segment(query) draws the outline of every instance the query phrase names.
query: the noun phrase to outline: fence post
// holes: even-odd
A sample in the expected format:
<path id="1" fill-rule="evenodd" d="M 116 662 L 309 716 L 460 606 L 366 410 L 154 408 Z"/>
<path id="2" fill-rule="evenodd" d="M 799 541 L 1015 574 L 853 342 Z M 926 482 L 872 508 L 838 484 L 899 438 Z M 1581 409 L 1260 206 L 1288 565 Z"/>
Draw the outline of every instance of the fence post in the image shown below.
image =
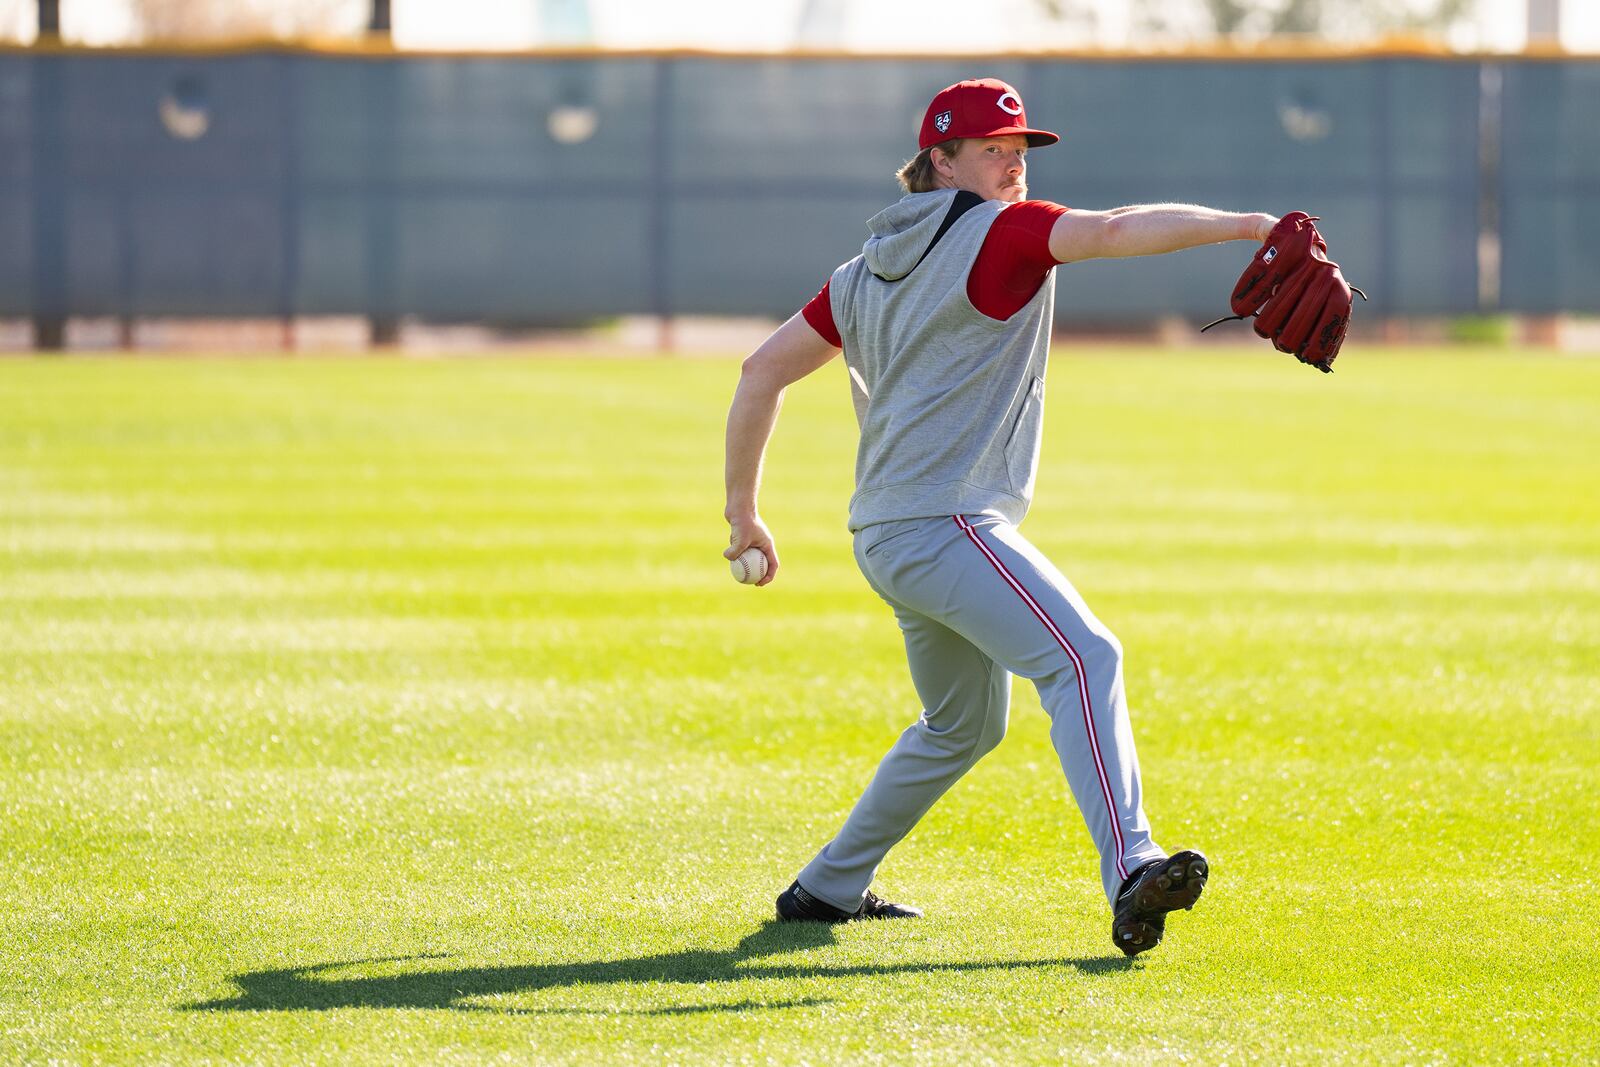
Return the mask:
<path id="1" fill-rule="evenodd" d="M 1488 315 L 1499 311 L 1501 302 L 1501 258 L 1502 250 L 1500 205 L 1502 196 L 1501 156 L 1504 68 L 1498 63 L 1484 61 L 1480 67 L 1479 84 L 1478 143 L 1478 226 L 1477 230 L 1478 314 Z"/>
<path id="2" fill-rule="evenodd" d="M 393 98 L 395 84 L 393 64 L 385 62 L 373 71 L 368 87 L 368 184 L 366 272 L 369 285 L 369 344 L 374 347 L 392 347 L 399 343 L 400 329 L 394 272 L 396 214 L 395 210 L 394 139 L 397 135 L 397 105 Z M 391 0 L 372 0 L 368 31 L 368 40 L 392 45 Z"/>
<path id="3" fill-rule="evenodd" d="M 673 58 L 662 56 L 655 59 L 651 151 L 650 183 L 648 188 L 650 225 L 648 245 L 652 309 L 657 319 L 657 349 L 671 352 L 675 347 L 670 269 L 670 211 L 673 193 L 669 161 L 672 149 L 670 125 L 672 109 Z"/>
<path id="4" fill-rule="evenodd" d="M 283 141 L 280 178 L 281 271 L 279 301 L 280 347 L 285 351 L 293 351 L 298 347 L 297 318 L 300 309 L 301 227 L 301 183 L 303 179 L 301 163 L 300 82 L 304 75 L 301 58 L 284 55 L 278 59 L 282 87 L 277 104 L 280 109 L 280 131 Z"/>
<path id="5" fill-rule="evenodd" d="M 38 32 L 30 75 L 32 162 L 31 170 L 34 307 L 32 318 L 34 349 L 42 351 L 61 351 L 65 346 L 66 307 L 64 246 L 65 232 L 64 173 L 62 139 L 62 57 L 46 53 L 60 42 L 59 0 L 38 0 Z"/>
<path id="6" fill-rule="evenodd" d="M 1396 321 L 1394 309 L 1396 302 L 1392 297 L 1391 279 L 1395 277 L 1394 260 L 1397 244 L 1393 235 L 1394 228 L 1395 156 L 1393 143 L 1394 113 L 1392 103 L 1395 57 L 1380 57 L 1375 60 L 1378 86 L 1377 90 L 1375 163 L 1377 228 L 1379 254 L 1372 292 L 1376 306 L 1374 310 L 1384 323 L 1386 339 L 1397 336 L 1405 328 Z"/>

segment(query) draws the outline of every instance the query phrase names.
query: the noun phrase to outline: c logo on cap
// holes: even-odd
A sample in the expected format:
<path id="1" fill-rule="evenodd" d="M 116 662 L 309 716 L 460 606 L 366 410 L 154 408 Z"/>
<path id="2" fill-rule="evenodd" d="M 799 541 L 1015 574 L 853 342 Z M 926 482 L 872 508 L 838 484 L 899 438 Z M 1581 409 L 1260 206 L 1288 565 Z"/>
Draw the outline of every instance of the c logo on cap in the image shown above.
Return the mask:
<path id="1" fill-rule="evenodd" d="M 1023 107 L 1019 97 L 1012 91 L 1008 90 L 1001 95 L 996 102 L 997 106 L 1008 114 L 1015 116 L 1022 114 Z"/>

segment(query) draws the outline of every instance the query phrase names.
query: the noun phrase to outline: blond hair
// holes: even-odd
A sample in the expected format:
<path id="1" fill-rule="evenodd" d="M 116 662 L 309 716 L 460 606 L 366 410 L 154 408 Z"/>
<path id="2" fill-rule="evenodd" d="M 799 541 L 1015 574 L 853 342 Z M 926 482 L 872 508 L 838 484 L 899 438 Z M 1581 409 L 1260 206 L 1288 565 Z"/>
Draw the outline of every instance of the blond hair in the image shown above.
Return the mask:
<path id="1" fill-rule="evenodd" d="M 896 177 L 906 193 L 930 192 L 937 189 L 937 172 L 933 165 L 931 155 L 936 149 L 948 158 L 957 157 L 962 139 L 956 138 L 929 147 L 920 151 L 897 171 Z"/>

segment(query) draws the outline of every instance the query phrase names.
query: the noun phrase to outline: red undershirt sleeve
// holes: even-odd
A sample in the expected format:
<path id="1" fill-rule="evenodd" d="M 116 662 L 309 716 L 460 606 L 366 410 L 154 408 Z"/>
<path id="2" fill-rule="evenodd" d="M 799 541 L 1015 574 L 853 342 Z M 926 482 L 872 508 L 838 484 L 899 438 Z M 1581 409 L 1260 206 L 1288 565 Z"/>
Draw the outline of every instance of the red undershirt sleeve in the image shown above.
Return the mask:
<path id="1" fill-rule="evenodd" d="M 835 348 L 843 348 L 842 339 L 836 325 L 831 307 L 830 281 L 802 308 L 802 315 L 819 336 Z"/>
<path id="2" fill-rule="evenodd" d="M 1049 250 L 1049 237 L 1055 222 L 1069 208 L 1049 201 L 1025 201 L 1005 208 L 992 225 L 968 278 L 968 295 L 975 308 L 986 316 L 1000 320 L 1008 319 L 1029 302 L 1039 290 L 1050 270 L 1059 264 Z"/>

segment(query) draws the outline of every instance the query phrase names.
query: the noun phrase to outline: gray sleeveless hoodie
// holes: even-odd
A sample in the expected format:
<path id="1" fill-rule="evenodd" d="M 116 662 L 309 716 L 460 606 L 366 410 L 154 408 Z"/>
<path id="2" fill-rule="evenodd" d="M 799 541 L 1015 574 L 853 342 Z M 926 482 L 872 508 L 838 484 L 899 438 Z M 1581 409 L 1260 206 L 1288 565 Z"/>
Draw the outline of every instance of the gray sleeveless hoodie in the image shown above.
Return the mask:
<path id="1" fill-rule="evenodd" d="M 1041 441 L 1044 380 L 1053 312 L 1054 271 L 1027 305 L 1003 322 L 977 312 L 966 295 L 967 277 L 991 225 L 1008 204 L 950 190 L 907 195 L 872 218 L 863 253 L 835 270 L 830 282 L 831 306 L 852 381 L 852 396 L 861 433 L 849 519 L 850 530 L 892 520 L 963 514 L 987 514 L 1020 524 L 1031 502 Z"/>

